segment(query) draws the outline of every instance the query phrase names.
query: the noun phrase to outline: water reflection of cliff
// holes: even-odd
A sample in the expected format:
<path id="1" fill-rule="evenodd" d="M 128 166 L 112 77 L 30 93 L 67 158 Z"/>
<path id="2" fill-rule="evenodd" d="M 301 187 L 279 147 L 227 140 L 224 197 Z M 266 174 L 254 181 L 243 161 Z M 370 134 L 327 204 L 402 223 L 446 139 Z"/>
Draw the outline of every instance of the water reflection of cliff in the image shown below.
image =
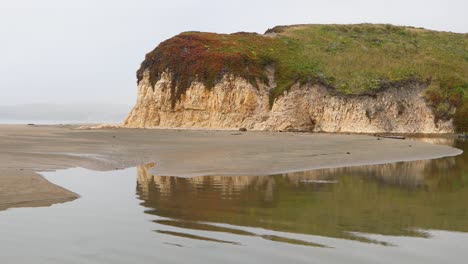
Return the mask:
<path id="1" fill-rule="evenodd" d="M 393 235 L 422 236 L 426 235 L 413 229 L 436 229 L 468 232 L 468 208 L 461 201 L 468 201 L 468 175 L 467 171 L 468 155 L 464 155 L 429 161 L 405 162 L 390 164 L 330 169 L 265 176 L 211 176 L 188 178 L 181 178 L 166 176 L 153 176 L 148 172 L 149 166 L 138 166 L 138 194 L 143 201 L 143 205 L 150 208 L 147 213 L 191 223 L 198 221 L 230 224 L 240 226 L 259 227 L 271 230 L 354 239 L 359 239 L 347 231 Z M 458 142 L 456 147 L 467 150 L 466 142 Z"/>

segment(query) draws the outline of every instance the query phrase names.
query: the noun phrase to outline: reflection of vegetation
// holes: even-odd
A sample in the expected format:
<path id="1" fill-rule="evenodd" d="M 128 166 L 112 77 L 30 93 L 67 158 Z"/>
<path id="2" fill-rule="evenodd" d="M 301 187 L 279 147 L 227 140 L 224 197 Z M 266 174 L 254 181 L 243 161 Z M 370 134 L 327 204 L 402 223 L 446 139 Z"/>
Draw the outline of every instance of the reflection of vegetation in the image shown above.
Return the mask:
<path id="1" fill-rule="evenodd" d="M 207 241 L 213 242 L 230 244 L 239 245 L 239 244 L 235 242 L 229 241 L 220 240 L 211 238 L 194 235 L 183 233 L 170 231 L 160 230 L 156 230 L 157 233 L 166 234 L 170 235 L 175 236 L 193 239 Z"/>
<path id="2" fill-rule="evenodd" d="M 448 192 L 456 191 L 459 189 L 465 189 L 468 185 L 468 153 L 466 153 L 468 150 L 468 141 L 457 140 L 454 147 L 464 150 L 464 153 L 461 155 L 449 160 L 445 159 L 440 159 L 432 161 L 425 169 L 424 173 L 428 176 L 426 180 L 429 186 L 439 191 Z M 438 173 L 433 173 L 435 171 Z"/>
<path id="3" fill-rule="evenodd" d="M 261 237 L 265 239 L 277 242 L 279 242 L 291 244 L 308 246 L 321 247 L 326 247 L 326 246 L 319 244 L 309 242 L 295 239 L 288 238 L 272 235 L 262 235 Z"/>
<path id="4" fill-rule="evenodd" d="M 220 232 L 233 234 L 247 236 L 254 236 L 263 238 L 267 240 L 291 244 L 310 246 L 317 247 L 328 247 L 321 244 L 295 239 L 288 238 L 274 235 L 264 235 L 246 231 L 239 229 L 223 227 L 211 224 L 194 222 L 189 221 L 159 220 L 154 221 L 159 224 L 169 226 L 188 229 L 196 230 L 200 230 L 214 232 Z"/>
<path id="5" fill-rule="evenodd" d="M 155 222 L 159 224 L 169 226 L 189 229 L 200 230 L 215 232 L 221 232 L 239 235 L 251 236 L 255 236 L 256 234 L 254 233 L 238 229 L 223 227 L 208 224 L 193 222 L 187 222 L 175 220 L 156 220 Z"/>
<path id="6" fill-rule="evenodd" d="M 378 234 L 427 237 L 427 233 L 416 231 L 435 229 L 468 232 L 468 208 L 464 202 L 468 200 L 468 154 L 430 161 L 423 161 L 333 169 L 259 177 L 233 177 L 213 176 L 190 178 L 155 176 L 148 174 L 144 166 L 139 167 L 138 193 L 143 200 L 143 205 L 150 208 L 147 213 L 182 221 L 176 223 L 169 221 L 163 224 L 192 229 L 209 229 L 204 225 L 200 226 L 197 222 L 225 223 L 240 226 L 256 227 L 272 230 L 359 240 L 370 242 L 350 232 L 374 233 Z M 314 183 L 317 179 L 338 181 L 332 184 Z M 458 142 L 456 147 L 466 149 L 467 142 Z M 219 228 L 213 231 L 231 233 L 244 231 L 226 231 Z"/>
<path id="7" fill-rule="evenodd" d="M 173 105 L 194 81 L 202 82 L 210 89 L 227 74 L 242 77 L 255 86 L 259 83 L 268 83 L 265 66 L 275 67 L 275 80 L 277 85 L 270 90 L 271 102 L 296 83 L 321 84 L 340 94 L 373 94 L 391 86 L 399 86 L 410 83 L 417 83 L 429 86 L 425 96 L 437 117 L 443 119 L 454 118 L 456 126 L 461 130 L 467 131 L 468 79 L 466 74 L 468 67 L 467 34 L 461 34 L 387 25 L 360 24 L 362 25 L 306 25 L 286 27 L 276 27 L 268 31 L 269 37 L 253 33 L 218 34 L 197 32 L 185 32 L 163 42 L 147 55 L 137 74 L 138 80 L 143 79 L 143 73 L 147 70 L 152 84 L 161 78 L 163 72 L 169 71 L 173 82 L 171 88 Z"/>

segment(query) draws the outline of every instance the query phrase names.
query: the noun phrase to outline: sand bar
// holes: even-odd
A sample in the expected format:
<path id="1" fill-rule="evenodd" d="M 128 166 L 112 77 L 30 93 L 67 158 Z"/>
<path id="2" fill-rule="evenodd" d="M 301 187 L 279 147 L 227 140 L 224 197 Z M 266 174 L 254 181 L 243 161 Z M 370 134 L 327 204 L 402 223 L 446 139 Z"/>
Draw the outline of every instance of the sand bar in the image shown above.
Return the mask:
<path id="1" fill-rule="evenodd" d="M 156 161 L 156 165 L 152 170 L 153 175 L 162 175 L 187 177 L 207 175 L 263 175 L 315 169 L 427 159 L 458 155 L 463 151 L 451 147 L 415 141 L 392 139 L 377 140 L 374 136 L 357 135 L 257 132 L 151 129 L 116 129 L 78 130 L 76 126 L 46 126 L 0 125 L 0 211 L 11 207 L 32 206 L 44 206 L 75 199 L 79 195 L 50 183 L 37 172 L 75 167 L 82 167 L 94 170 L 116 170 Z"/>

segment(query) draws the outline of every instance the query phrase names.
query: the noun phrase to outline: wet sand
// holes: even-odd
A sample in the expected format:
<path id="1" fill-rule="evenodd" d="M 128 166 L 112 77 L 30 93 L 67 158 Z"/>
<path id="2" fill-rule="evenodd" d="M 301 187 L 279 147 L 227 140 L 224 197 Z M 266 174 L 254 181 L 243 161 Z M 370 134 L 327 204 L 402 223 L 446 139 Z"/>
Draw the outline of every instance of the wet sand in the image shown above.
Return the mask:
<path id="1" fill-rule="evenodd" d="M 190 130 L 105 129 L 95 130 L 78 130 L 76 126 L 46 126 L 0 125 L 0 211 L 11 207 L 32 206 L 44 206 L 76 199 L 78 195 L 53 184 L 44 179 L 38 172 L 76 167 L 82 167 L 95 170 L 115 170 L 153 162 L 157 163 L 150 172 L 156 175 L 189 177 L 207 175 L 263 175 L 323 168 L 339 167 L 437 158 L 461 154 L 460 150 L 441 145 L 434 145 L 422 142 L 393 139 L 378 140 L 374 136 L 354 135 L 222 131 Z"/>

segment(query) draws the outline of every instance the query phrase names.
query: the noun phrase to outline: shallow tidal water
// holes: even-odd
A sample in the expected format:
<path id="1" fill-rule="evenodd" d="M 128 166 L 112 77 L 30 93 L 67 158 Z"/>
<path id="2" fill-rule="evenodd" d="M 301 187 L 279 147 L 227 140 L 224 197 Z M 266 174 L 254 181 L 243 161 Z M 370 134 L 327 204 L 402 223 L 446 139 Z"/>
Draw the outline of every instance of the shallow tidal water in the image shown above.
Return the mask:
<path id="1" fill-rule="evenodd" d="M 443 142 L 464 150 L 465 154 L 441 159 L 310 171 L 266 176 L 211 176 L 188 178 L 152 175 L 149 171 L 152 164 L 117 171 L 99 172 L 78 168 L 42 173 L 49 181 L 82 195 L 78 200 L 41 208 L 18 208 L 0 212 L 0 263 L 468 263 L 468 152 L 468 141 Z"/>

